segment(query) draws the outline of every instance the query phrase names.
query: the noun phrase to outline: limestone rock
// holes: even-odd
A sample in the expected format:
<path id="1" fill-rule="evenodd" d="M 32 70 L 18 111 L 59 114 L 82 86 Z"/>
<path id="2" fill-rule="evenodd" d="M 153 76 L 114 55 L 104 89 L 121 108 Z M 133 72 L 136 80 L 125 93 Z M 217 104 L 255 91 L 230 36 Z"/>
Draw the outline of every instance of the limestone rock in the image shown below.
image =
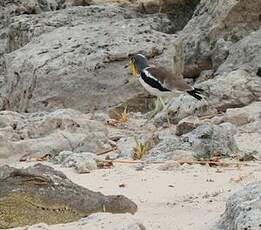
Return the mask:
<path id="1" fill-rule="evenodd" d="M 226 205 L 226 209 L 224 213 L 218 223 L 212 230 L 231 229 L 260 229 L 261 225 L 261 181 L 254 183 L 248 185 L 228 198 Z"/>
<path id="2" fill-rule="evenodd" d="M 256 130 L 258 127 L 260 131 L 261 123 L 261 122 L 253 122 L 250 126 L 242 128 L 238 134 L 234 136 L 237 145 L 241 153 L 254 156 L 255 159 L 261 160 L 261 132 L 259 131 L 252 132 L 248 132 L 246 131 L 253 128 L 254 125 Z M 251 126 L 252 126 L 252 128 L 250 128 Z"/>
<path id="3" fill-rule="evenodd" d="M 187 77 L 198 77 L 201 71 L 209 69 L 216 68 L 227 59 L 226 69 L 227 68 L 231 69 L 247 62 L 255 68 L 256 61 L 260 60 L 260 45 L 258 45 L 257 35 L 249 35 L 252 32 L 259 29 L 261 24 L 260 17 L 261 5 L 259 0 L 247 1 L 243 0 L 235 1 L 226 1 L 218 0 L 216 1 L 202 0 L 195 11 L 193 17 L 187 24 L 179 36 L 183 39 L 185 54 L 185 71 L 184 75 Z M 244 48 L 240 49 L 235 43 L 245 43 Z M 241 42 L 239 41 L 248 35 L 250 36 Z M 230 43 L 235 44 L 233 48 Z M 253 36 L 253 40 L 249 38 Z M 249 58 L 254 56 L 256 58 Z M 230 62 L 232 64 L 228 66 Z"/>
<path id="4" fill-rule="evenodd" d="M 156 115 L 153 121 L 155 125 L 159 127 L 163 125 L 167 120 L 168 119 L 170 123 L 174 124 L 178 124 L 178 122 L 187 117 L 192 116 L 198 117 L 217 113 L 216 108 L 210 104 L 207 100 L 203 100 L 199 101 L 196 99 L 185 93 L 182 93 L 182 94 L 170 100 L 167 111 L 166 109 Z"/>
<path id="5" fill-rule="evenodd" d="M 261 102 L 254 102 L 244 107 L 239 108 L 227 109 L 227 110 L 224 116 L 223 121 L 232 123 L 233 124 L 239 126 L 241 126 L 252 122 L 259 121 L 261 120 Z"/>
<path id="6" fill-rule="evenodd" d="M 235 127 L 229 123 L 224 123 L 219 125 L 215 125 L 211 123 L 207 122 L 201 124 L 196 128 L 190 132 L 181 136 L 178 136 L 174 134 L 170 134 L 170 135 L 160 139 L 160 143 L 150 150 L 144 159 L 153 160 L 192 160 L 193 157 L 200 158 L 210 158 L 216 155 L 231 156 L 235 155 L 238 151 L 238 148 L 234 138 L 236 131 Z"/>
<path id="7" fill-rule="evenodd" d="M 199 86 L 204 89 L 207 97 L 208 103 L 213 106 L 219 111 L 227 111 L 225 109 L 245 106 L 249 104 L 254 101 L 259 101 L 261 98 L 261 88 L 260 90 L 261 79 L 255 75 L 244 70 L 236 70 L 229 73 L 230 74 L 219 75 L 212 79 L 201 83 Z"/>
<path id="8" fill-rule="evenodd" d="M 55 154 L 65 150 L 77 152 L 93 152 L 100 151 L 108 147 L 107 130 L 101 122 L 90 120 L 89 116 L 77 111 L 69 109 L 57 110 L 49 113 L 47 112 L 43 112 L 28 114 L 23 114 L 7 111 L 0 112 L 0 122 L 1 120 L 0 129 L 0 142 L 3 142 L 0 148 L 0 157 L 9 156 L 21 156 L 25 154 L 30 155 L 33 157 L 41 156 L 47 154 Z"/>
<path id="9" fill-rule="evenodd" d="M 134 150 L 137 146 L 137 144 L 142 144 L 144 145 L 146 150 L 145 151 L 144 157 L 146 158 L 146 156 L 150 149 L 151 149 L 156 145 L 159 143 L 159 139 L 157 135 L 158 134 L 142 133 L 144 134 L 135 135 L 137 136 L 125 137 L 121 138 L 117 143 L 117 148 L 119 152 L 119 157 L 121 158 L 125 158 L 129 159 L 133 157 Z"/>
<path id="10" fill-rule="evenodd" d="M 204 123 L 199 126 L 190 133 L 186 134 L 182 136 L 183 140 L 191 144 L 192 149 L 196 153 L 196 157 L 201 158 L 210 158 L 215 155 L 232 156 L 238 152 L 238 148 L 235 141 L 234 136 L 236 134 L 236 130 L 234 126 L 229 123 L 224 123 L 218 126 L 210 123 Z"/>
<path id="11" fill-rule="evenodd" d="M 162 34 L 151 28 L 159 26 L 160 20 L 156 17 L 143 17 L 129 10 L 110 6 L 88 6 L 68 8 L 62 11 L 50 12 L 42 14 L 13 17 L 8 27 L 7 48 L 10 52 L 4 56 L 6 69 L 5 81 L 2 92 L 2 108 L 6 110 L 14 110 L 24 112 L 30 112 L 51 110 L 55 108 L 71 108 L 86 112 L 98 109 L 103 110 L 111 106 L 116 105 L 144 91 L 137 80 L 132 79 L 124 67 L 127 63 L 127 56 L 129 52 L 143 51 L 149 57 L 162 54 L 166 47 L 170 47 L 172 35 Z"/>
<path id="12" fill-rule="evenodd" d="M 261 83 L 261 78 L 255 75 L 244 70 L 236 70 L 229 73 L 230 74 L 219 75 L 212 79 L 203 82 L 197 85 L 197 87 L 204 89 L 204 100 L 198 101 L 188 95 L 184 94 L 174 98 L 170 101 L 170 105 L 167 111 L 163 111 L 156 116 L 154 120 L 155 125 L 160 126 L 167 120 L 167 113 L 170 123 L 176 124 L 184 118 L 192 115 L 197 116 L 203 116 L 214 115 L 218 112 L 225 112 L 227 109 L 245 106 L 253 102 L 261 100 L 261 91 L 260 87 Z"/>
<path id="13" fill-rule="evenodd" d="M 62 151 L 64 152 L 60 152 L 57 156 L 56 155 L 52 161 L 59 164 L 64 167 L 70 167 L 75 168 L 78 173 L 88 173 L 93 170 L 97 169 L 96 159 L 97 157 L 95 154 L 91 153 L 84 152 L 78 153 L 74 153 L 70 151 Z"/>
<path id="14" fill-rule="evenodd" d="M 227 73 L 235 69 L 246 68 L 244 69 L 250 70 L 256 73 L 259 67 L 261 67 L 261 41 L 260 43 L 261 37 L 261 29 L 258 30 L 253 32 L 248 35 L 231 46 L 232 45 L 228 44 L 229 48 L 229 53 L 226 58 L 224 63 L 218 67 L 217 72 L 218 74 L 222 74 L 225 72 Z M 260 2 L 259 5 L 261 5 Z M 260 9 L 261 11 L 261 6 Z"/>

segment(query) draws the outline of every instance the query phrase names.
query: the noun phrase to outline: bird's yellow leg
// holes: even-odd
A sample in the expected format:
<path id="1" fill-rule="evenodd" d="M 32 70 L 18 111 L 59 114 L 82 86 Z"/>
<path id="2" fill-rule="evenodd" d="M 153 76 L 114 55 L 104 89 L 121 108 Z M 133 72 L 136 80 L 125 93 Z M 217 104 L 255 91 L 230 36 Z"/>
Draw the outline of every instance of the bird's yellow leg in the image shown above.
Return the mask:
<path id="1" fill-rule="evenodd" d="M 165 103 L 161 97 L 157 97 L 159 98 L 159 101 L 161 104 L 162 109 L 166 109 L 167 107 Z"/>
<path id="2" fill-rule="evenodd" d="M 165 103 L 161 97 L 159 97 L 159 99 L 164 110 L 166 110 L 166 116 L 168 124 L 169 128 L 170 126 L 170 122 L 168 114 L 168 107 Z"/>
<path id="3" fill-rule="evenodd" d="M 148 116 L 149 120 L 153 118 L 156 114 L 164 109 L 164 107 L 162 103 L 160 98 L 158 97 L 156 101 L 155 102 L 155 106 L 154 110 L 148 113 Z"/>

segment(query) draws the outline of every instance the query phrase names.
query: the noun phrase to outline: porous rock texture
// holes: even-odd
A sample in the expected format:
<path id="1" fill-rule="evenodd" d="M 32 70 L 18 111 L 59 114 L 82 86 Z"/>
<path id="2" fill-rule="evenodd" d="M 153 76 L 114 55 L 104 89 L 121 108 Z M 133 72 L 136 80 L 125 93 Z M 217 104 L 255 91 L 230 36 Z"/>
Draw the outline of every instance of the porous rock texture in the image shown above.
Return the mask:
<path id="1" fill-rule="evenodd" d="M 249 67 L 258 70 L 256 64 L 260 65 L 260 42 L 258 42 L 258 37 L 260 37 L 260 32 L 252 33 L 260 28 L 261 22 L 260 17 L 261 5 L 259 0 L 233 0 L 229 1 L 219 0 L 201 0 L 192 18 L 185 27 L 180 34 L 184 41 L 185 55 L 185 76 L 190 77 L 195 77 L 199 76 L 200 72 L 207 69 L 218 69 L 219 65 L 223 64 L 219 70 L 220 72 L 224 72 L 240 66 L 247 63 Z"/>
<path id="2" fill-rule="evenodd" d="M 0 112 L 0 158 L 26 155 L 34 157 L 39 157 L 48 154 L 55 155 L 65 150 L 77 152 L 95 152 L 100 151 L 108 147 L 107 129 L 102 122 L 91 120 L 88 115 L 71 109 L 62 109 L 51 112 L 41 112 L 29 114 L 24 114 L 8 111 L 4 111 Z"/>
<path id="3" fill-rule="evenodd" d="M 163 135 L 159 135 L 160 142 L 153 148 L 149 152 L 145 157 L 148 160 L 169 160 L 174 158 L 178 159 L 180 154 L 185 153 L 179 150 L 190 152 L 190 155 L 199 158 L 205 158 L 209 159 L 216 155 L 232 156 L 238 152 L 238 148 L 234 136 L 236 132 L 236 128 L 229 123 L 224 123 L 217 125 L 210 123 L 205 122 L 205 123 L 200 124 L 190 132 L 182 135 L 178 136 L 173 133 L 168 133 Z"/>
<path id="4" fill-rule="evenodd" d="M 22 112 L 32 112 L 42 110 L 50 110 L 56 108 L 73 108 L 84 112 L 99 109 L 106 109 L 142 92 L 141 88 L 136 81 L 131 81 L 127 71 L 124 67 L 127 63 L 127 56 L 129 52 L 143 51 L 147 55 L 152 57 L 162 54 L 163 50 L 171 44 L 171 35 L 163 34 L 152 29 L 159 26 L 159 19 L 155 17 L 143 17 L 130 10 L 109 6 L 90 6 L 88 7 L 74 7 L 54 12 L 50 12 L 34 15 L 23 15 L 11 18 L 6 34 L 6 48 L 8 52 L 4 55 L 5 81 L 1 94 L 2 108 Z"/>
<path id="5" fill-rule="evenodd" d="M 226 209 L 224 213 L 218 223 L 212 230 L 219 230 L 223 229 L 232 230 L 239 230 L 248 229 L 246 230 L 255 229 L 261 229 L 261 181 L 250 184 L 245 187 L 228 198 L 226 205 Z"/>

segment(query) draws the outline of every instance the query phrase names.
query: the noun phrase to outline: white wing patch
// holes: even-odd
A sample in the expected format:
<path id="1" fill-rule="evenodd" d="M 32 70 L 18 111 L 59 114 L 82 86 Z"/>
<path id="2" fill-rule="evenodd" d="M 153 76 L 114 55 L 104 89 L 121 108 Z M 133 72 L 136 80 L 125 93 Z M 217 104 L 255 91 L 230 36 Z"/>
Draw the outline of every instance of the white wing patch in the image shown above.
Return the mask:
<path id="1" fill-rule="evenodd" d="M 163 83 L 160 81 L 152 75 L 150 74 L 151 73 L 146 70 L 150 68 L 151 67 L 148 67 L 143 70 L 143 71 L 146 75 L 146 76 L 151 78 L 158 82 L 160 82 L 158 83 L 162 85 L 165 83 L 161 84 Z"/>
<path id="2" fill-rule="evenodd" d="M 147 71 L 147 69 L 151 68 L 152 67 L 148 67 L 144 69 L 143 72 L 149 77 L 155 80 L 160 83 L 163 87 L 164 88 L 168 89 L 168 87 L 165 82 L 166 81 L 162 82 L 156 78 Z"/>
<path id="3" fill-rule="evenodd" d="M 143 80 L 140 74 L 138 75 L 138 79 L 143 87 L 151 94 L 157 96 L 165 96 L 165 95 L 170 93 L 170 91 L 160 91 L 159 89 L 152 87 Z M 162 82 L 161 82 L 147 71 L 146 69 L 151 68 L 149 67 L 148 67 L 143 70 L 144 74 L 145 73 L 147 77 L 151 78 L 156 81 L 160 84 L 162 85 Z M 163 85 L 164 87 L 164 84 Z"/>

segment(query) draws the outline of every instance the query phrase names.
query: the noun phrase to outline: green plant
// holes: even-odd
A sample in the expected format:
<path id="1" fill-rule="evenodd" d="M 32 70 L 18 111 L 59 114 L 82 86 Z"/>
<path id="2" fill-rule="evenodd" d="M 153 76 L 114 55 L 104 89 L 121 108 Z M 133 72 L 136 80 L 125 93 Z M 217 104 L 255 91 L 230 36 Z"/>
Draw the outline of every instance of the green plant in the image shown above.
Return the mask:
<path id="1" fill-rule="evenodd" d="M 137 138 L 135 138 L 136 146 L 134 147 L 132 156 L 133 160 L 138 160 L 142 159 L 142 158 L 144 155 L 147 149 L 147 144 L 145 144 L 141 142 L 138 141 Z"/>

